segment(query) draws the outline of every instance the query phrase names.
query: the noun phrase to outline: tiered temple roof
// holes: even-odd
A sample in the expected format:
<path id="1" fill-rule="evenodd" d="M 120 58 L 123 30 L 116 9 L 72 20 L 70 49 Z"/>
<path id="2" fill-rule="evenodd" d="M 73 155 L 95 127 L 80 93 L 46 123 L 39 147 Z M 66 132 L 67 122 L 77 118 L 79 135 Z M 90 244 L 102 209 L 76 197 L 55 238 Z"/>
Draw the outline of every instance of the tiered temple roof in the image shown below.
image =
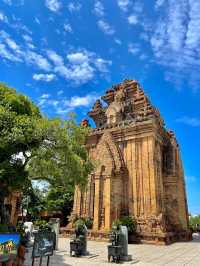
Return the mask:
<path id="1" fill-rule="evenodd" d="M 88 114 L 94 121 L 97 129 L 101 129 L 109 127 L 114 127 L 123 124 L 121 123 L 129 124 L 150 119 L 155 118 L 160 125 L 160 126 L 164 126 L 164 122 L 160 115 L 160 111 L 152 105 L 149 99 L 145 94 L 143 90 L 139 84 L 136 80 L 125 80 L 121 83 L 113 86 L 107 90 L 105 95 L 100 98 L 108 105 L 105 108 L 99 99 L 96 101 L 92 109 Z M 115 119 L 109 119 L 109 115 L 113 117 L 113 115 Z"/>

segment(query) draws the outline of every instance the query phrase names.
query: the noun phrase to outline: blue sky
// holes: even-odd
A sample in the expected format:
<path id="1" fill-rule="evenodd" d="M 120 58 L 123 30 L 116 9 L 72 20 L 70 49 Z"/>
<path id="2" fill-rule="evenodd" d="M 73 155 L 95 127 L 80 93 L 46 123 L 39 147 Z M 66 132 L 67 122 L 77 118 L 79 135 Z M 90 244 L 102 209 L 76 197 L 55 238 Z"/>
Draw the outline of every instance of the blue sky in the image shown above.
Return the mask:
<path id="1" fill-rule="evenodd" d="M 180 145 L 185 172 L 189 207 L 191 213 L 200 213 L 200 175 L 199 149 L 200 145 L 200 112 L 199 105 L 200 99 L 199 76 L 200 66 L 200 0 L 111 0 L 37 0 L 0 0 L 0 80 L 26 94 L 41 107 L 44 113 L 50 116 L 59 116 L 66 117 L 67 112 L 72 111 L 77 112 L 79 120 L 84 117 L 96 98 L 103 94 L 106 89 L 126 78 L 137 79 L 155 106 L 159 108 L 166 123 L 166 127 L 174 130 Z"/>
<path id="2" fill-rule="evenodd" d="M 0 234 L 0 243 L 3 243 L 7 241 L 12 240 L 14 243 L 18 244 L 20 240 L 20 235 L 18 234 Z"/>

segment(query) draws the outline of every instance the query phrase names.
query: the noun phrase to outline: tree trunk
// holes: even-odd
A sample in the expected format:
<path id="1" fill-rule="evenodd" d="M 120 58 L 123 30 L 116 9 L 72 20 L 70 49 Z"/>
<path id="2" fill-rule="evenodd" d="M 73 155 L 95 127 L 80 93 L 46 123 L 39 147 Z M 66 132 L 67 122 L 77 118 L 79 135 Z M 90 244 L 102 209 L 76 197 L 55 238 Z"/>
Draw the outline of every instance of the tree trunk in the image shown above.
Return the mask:
<path id="1" fill-rule="evenodd" d="M 8 194 L 6 190 L 2 188 L 1 190 L 0 188 L 0 223 L 3 224 L 4 224 L 8 225 L 10 222 L 9 218 L 10 216 L 6 207 L 5 203 L 5 199 Z"/>
<path id="2" fill-rule="evenodd" d="M 0 222 L 1 224 L 5 224 L 6 220 L 6 213 L 4 201 L 5 201 L 5 197 L 1 195 L 3 194 L 0 192 Z"/>

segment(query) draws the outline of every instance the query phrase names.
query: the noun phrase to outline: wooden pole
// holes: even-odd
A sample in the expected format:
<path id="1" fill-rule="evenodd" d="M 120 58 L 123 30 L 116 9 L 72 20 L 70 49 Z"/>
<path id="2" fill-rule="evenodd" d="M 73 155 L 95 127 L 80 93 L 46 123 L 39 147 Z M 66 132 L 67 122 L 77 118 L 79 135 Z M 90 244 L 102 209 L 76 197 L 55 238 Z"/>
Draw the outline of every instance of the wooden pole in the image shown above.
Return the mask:
<path id="1" fill-rule="evenodd" d="M 47 262 L 47 266 L 49 266 L 49 262 L 50 258 L 48 255 Z"/>
<path id="2" fill-rule="evenodd" d="M 43 265 L 42 264 L 42 257 L 41 255 L 40 260 L 39 266 Z"/>

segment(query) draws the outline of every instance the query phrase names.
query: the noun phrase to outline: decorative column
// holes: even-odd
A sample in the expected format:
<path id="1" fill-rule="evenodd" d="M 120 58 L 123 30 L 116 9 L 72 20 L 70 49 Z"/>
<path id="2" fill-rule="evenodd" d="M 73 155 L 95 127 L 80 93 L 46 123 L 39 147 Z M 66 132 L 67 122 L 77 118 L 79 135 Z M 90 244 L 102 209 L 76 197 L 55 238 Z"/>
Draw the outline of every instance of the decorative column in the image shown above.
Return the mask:
<path id="1" fill-rule="evenodd" d="M 93 230 L 99 230 L 99 214 L 100 208 L 99 210 L 100 205 L 99 207 L 100 199 L 99 201 L 100 191 L 100 177 L 98 176 L 99 177 L 95 177 L 95 188 L 94 203 L 94 217 L 93 226 Z"/>
<path id="2" fill-rule="evenodd" d="M 105 208 L 105 230 L 108 230 L 109 231 L 111 227 L 111 178 L 110 176 L 106 178 L 105 183 L 105 189 L 106 193 L 104 194 Z"/>

